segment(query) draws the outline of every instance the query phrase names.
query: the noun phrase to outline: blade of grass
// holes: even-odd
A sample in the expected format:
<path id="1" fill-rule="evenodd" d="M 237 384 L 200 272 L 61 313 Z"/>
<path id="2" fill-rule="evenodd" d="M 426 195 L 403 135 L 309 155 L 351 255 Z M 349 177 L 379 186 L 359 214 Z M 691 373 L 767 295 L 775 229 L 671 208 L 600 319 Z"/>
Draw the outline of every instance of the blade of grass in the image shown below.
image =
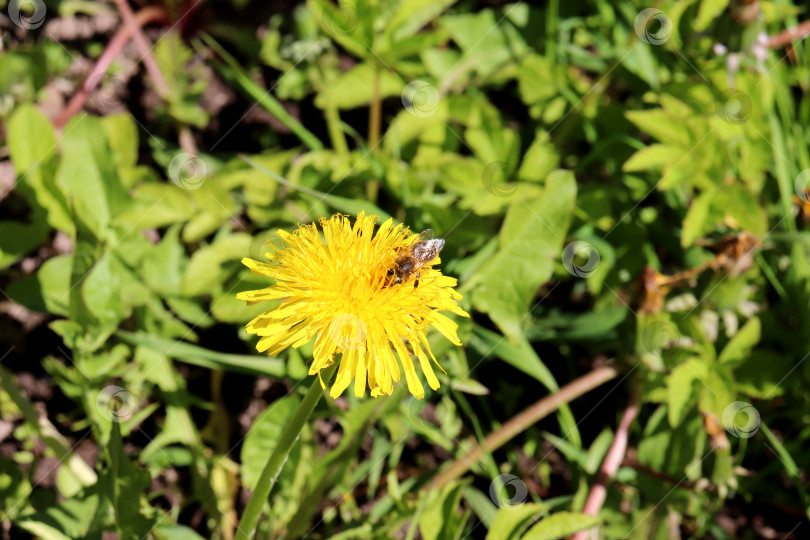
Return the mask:
<path id="1" fill-rule="evenodd" d="M 320 150 L 324 148 L 320 140 L 297 120 L 290 115 L 279 101 L 274 98 L 269 90 L 265 90 L 251 80 L 248 75 L 235 58 L 222 47 L 219 43 L 206 33 L 201 33 L 201 40 L 224 60 L 227 65 L 212 63 L 218 72 L 239 86 L 242 91 L 246 93 L 260 105 L 286 125 L 304 144 L 312 150 Z"/>
<path id="2" fill-rule="evenodd" d="M 784 466 L 785 471 L 795 485 L 801 499 L 806 514 L 810 518 L 810 500 L 802 479 L 799 474 L 799 470 L 795 462 L 790 454 L 783 444 L 779 441 L 765 423 L 761 422 L 759 427 L 773 446 L 775 452 Z"/>
<path id="3" fill-rule="evenodd" d="M 286 371 L 284 363 L 281 359 L 272 357 L 231 354 L 212 351 L 186 342 L 156 337 L 140 333 L 134 333 L 123 331 L 118 331 L 114 333 L 123 341 L 131 345 L 139 345 L 149 347 L 165 355 L 186 363 L 212 369 L 219 369 L 255 375 L 263 375 L 275 377 L 282 377 Z"/>
<path id="4" fill-rule="evenodd" d="M 595 369 L 589 373 L 564 386 L 558 391 L 540 400 L 527 408 L 506 422 L 502 427 L 488 435 L 482 445 L 478 445 L 436 476 L 430 485 L 430 489 L 440 489 L 449 482 L 461 476 L 480 460 L 486 451 L 493 452 L 502 446 L 523 431 L 563 405 L 614 378 L 619 374 L 614 367 L 604 366 Z"/>
<path id="5" fill-rule="evenodd" d="M 243 154 L 239 154 L 240 159 L 287 187 L 319 198 L 336 209 L 354 215 L 358 214 L 361 211 L 379 216 L 383 220 L 388 220 L 391 216 L 372 203 L 367 201 L 350 199 L 325 193 L 294 184 L 288 180 L 263 166 Z"/>
<path id="6" fill-rule="evenodd" d="M 21 412 L 27 424 L 34 429 L 41 440 L 57 457 L 60 461 L 65 463 L 68 468 L 78 481 L 84 486 L 93 486 L 97 481 L 97 476 L 94 470 L 76 454 L 72 452 L 70 443 L 45 416 L 41 416 L 16 384 L 14 375 L 4 368 L 0 366 L 0 386 Z"/>

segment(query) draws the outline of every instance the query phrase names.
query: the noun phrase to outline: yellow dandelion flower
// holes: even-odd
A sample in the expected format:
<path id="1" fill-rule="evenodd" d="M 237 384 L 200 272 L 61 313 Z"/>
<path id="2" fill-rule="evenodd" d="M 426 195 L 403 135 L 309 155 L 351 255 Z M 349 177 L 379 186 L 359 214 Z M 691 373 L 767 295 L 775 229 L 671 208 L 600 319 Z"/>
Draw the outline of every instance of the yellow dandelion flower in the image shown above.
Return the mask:
<path id="1" fill-rule="evenodd" d="M 393 382 L 400 380 L 402 368 L 410 392 L 418 399 L 425 395 L 411 357 L 416 356 L 431 389 L 436 389 L 440 386 L 427 355 L 441 369 L 429 346 L 426 333 L 429 326 L 433 326 L 455 345 L 461 345 L 457 335 L 457 324 L 440 312 L 445 311 L 469 317 L 455 302 L 462 297 L 453 288 L 458 282 L 432 266 L 440 262 L 438 256 L 421 266 L 416 273 L 400 272 L 401 255 L 409 252 L 420 240 L 418 235 L 388 219 L 374 232 L 377 217 L 360 213 L 352 226 L 348 217 L 340 214 L 320 220 L 323 238 L 315 224 L 300 226 L 293 234 L 278 231 L 284 246 L 264 255 L 270 262 L 265 263 L 246 258 L 242 262 L 254 272 L 272 278 L 276 283 L 264 289 L 242 292 L 236 296 L 250 304 L 263 301 L 281 301 L 276 307 L 258 316 L 246 325 L 247 332 L 261 336 L 256 350 L 274 355 L 289 347 L 298 348 L 315 337 L 314 358 L 309 370 L 310 376 L 333 364 L 336 355 L 341 354 L 337 376 L 329 394 L 334 398 L 340 395 L 354 378 L 355 396 L 363 397 L 367 382 L 373 396 L 393 393 Z"/>

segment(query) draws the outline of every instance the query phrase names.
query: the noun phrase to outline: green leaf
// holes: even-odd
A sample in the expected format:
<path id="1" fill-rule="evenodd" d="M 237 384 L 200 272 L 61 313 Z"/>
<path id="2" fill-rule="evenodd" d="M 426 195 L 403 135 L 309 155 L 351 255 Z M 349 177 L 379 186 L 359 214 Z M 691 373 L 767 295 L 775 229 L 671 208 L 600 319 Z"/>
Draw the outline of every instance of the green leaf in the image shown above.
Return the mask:
<path id="1" fill-rule="evenodd" d="M 158 540 L 204 540 L 204 538 L 198 534 L 192 529 L 183 525 L 159 524 L 151 531 Z"/>
<path id="2" fill-rule="evenodd" d="M 234 272 L 241 268 L 241 259 L 249 255 L 252 238 L 248 233 L 236 233 L 231 235 L 218 238 L 211 244 L 196 251 L 192 256 L 185 273 L 183 280 L 183 293 L 188 296 L 210 294 L 221 286 L 224 280 Z"/>
<path id="3" fill-rule="evenodd" d="M 524 155 L 521 162 L 517 175 L 520 180 L 535 182 L 541 182 L 555 169 L 559 166 L 560 157 L 547 132 L 541 129 L 536 132 L 534 141 Z"/>
<path id="4" fill-rule="evenodd" d="M 379 70 L 370 63 L 361 63 L 349 70 L 340 74 L 331 84 L 320 92 L 315 99 L 315 106 L 324 109 L 331 105 L 340 109 L 351 109 L 366 105 L 372 101 L 375 72 L 379 78 L 379 94 L 382 99 L 401 95 L 406 83 L 398 76 L 383 68 Z"/>
<path id="5" fill-rule="evenodd" d="M 520 139 L 514 130 L 507 128 L 499 129 L 471 128 L 466 131 L 465 137 L 476 156 L 485 163 L 502 162 L 504 166 L 504 174 L 508 177 L 515 168 L 519 159 L 520 145 Z M 542 151 L 542 147 L 537 150 Z"/>
<path id="6" fill-rule="evenodd" d="M 74 229 L 66 198 L 56 182 L 56 169 L 58 160 L 56 156 L 57 144 L 53 127 L 48 118 L 32 105 L 24 104 L 17 108 L 8 120 L 7 131 L 8 150 L 19 181 L 17 188 L 25 193 L 28 199 L 47 211 L 47 222 L 53 227 L 71 234 Z"/>
<path id="7" fill-rule="evenodd" d="M 49 231 L 47 224 L 42 222 L 35 222 L 29 225 L 24 223 L 12 221 L 2 221 L 0 224 L 0 269 L 5 268 L 16 262 L 29 252 L 41 244 L 45 239 Z"/>
<path id="8" fill-rule="evenodd" d="M 754 346 L 759 343 L 761 336 L 761 324 L 759 318 L 753 316 L 731 339 L 720 354 L 718 359 L 720 363 L 736 363 L 744 361 L 749 355 Z"/>
<path id="9" fill-rule="evenodd" d="M 97 240 L 87 228 L 83 221 L 76 220 L 77 233 L 70 275 L 70 288 L 66 297 L 59 299 L 61 303 L 69 300 L 70 316 L 71 320 L 85 327 L 93 326 L 97 323 L 97 319 L 87 307 L 84 300 L 83 291 L 83 284 L 101 255 L 101 247 Z"/>
<path id="10" fill-rule="evenodd" d="M 248 489 L 254 489 L 269 456 L 273 451 L 286 425 L 292 418 L 298 408 L 299 400 L 296 395 L 289 395 L 270 404 L 254 421 L 243 443 L 240 456 L 242 464 L 241 473 L 243 485 Z M 281 473 L 282 477 L 292 475 L 300 458 L 301 445 L 294 445 L 288 460 Z"/>
<path id="11" fill-rule="evenodd" d="M 719 190 L 715 198 L 714 205 L 718 210 L 732 217 L 739 225 L 741 229 L 758 236 L 765 235 L 768 231 L 768 218 L 765 211 L 753 193 L 739 183 L 734 183 Z"/>
<path id="12" fill-rule="evenodd" d="M 146 346 L 163 354 L 184 362 L 212 369 L 219 369 L 255 375 L 262 375 L 274 377 L 284 376 L 285 370 L 284 363 L 280 359 L 264 356 L 252 356 L 223 353 L 203 348 L 189 343 L 162 338 L 143 333 L 134 333 L 123 331 L 116 331 L 116 336 L 126 343 Z"/>
<path id="13" fill-rule="evenodd" d="M 499 251 L 471 278 L 476 285 L 472 298 L 473 303 L 477 309 L 489 314 L 504 334 L 514 340 L 519 338 L 521 321 L 531 305 L 538 287 L 550 278 L 553 270 L 554 260 L 561 252 L 576 197 L 576 184 L 573 173 L 566 171 L 556 171 L 548 177 L 543 195 L 535 199 L 517 202 L 510 207 L 499 236 L 500 243 Z"/>
<path id="14" fill-rule="evenodd" d="M 498 507 L 494 505 L 489 496 L 477 489 L 471 486 L 467 486 L 463 492 L 463 497 L 487 529 L 491 529 L 498 511 Z"/>
<path id="15" fill-rule="evenodd" d="M 127 176 L 126 186 L 129 187 L 134 178 L 128 176 L 137 165 L 138 155 L 138 129 L 131 115 L 126 113 L 104 115 L 100 120 L 105 129 L 110 148 L 113 153 L 119 174 Z"/>
<path id="16" fill-rule="evenodd" d="M 700 3 L 697 14 L 693 22 L 693 27 L 696 32 L 702 32 L 708 28 L 713 23 L 714 23 L 727 7 L 730 0 L 701 0 Z"/>
<path id="17" fill-rule="evenodd" d="M 129 210 L 115 216 L 114 223 L 124 227 L 128 230 L 142 230 L 152 228 L 161 227 L 188 220 L 195 214 L 195 208 L 187 191 L 171 183 L 161 184 L 154 182 L 148 182 L 139 185 L 133 189 L 132 197 L 134 202 Z"/>
<path id="18" fill-rule="evenodd" d="M 742 363 L 734 366 L 734 374 L 739 391 L 756 398 L 773 398 L 784 394 L 786 389 L 781 383 L 785 374 L 789 372 L 794 365 L 792 358 L 772 351 L 753 350 L 750 354 L 746 356 Z"/>
<path id="19" fill-rule="evenodd" d="M 83 498 L 72 498 L 61 503 L 41 510 L 14 523 L 18 526 L 39 538 L 46 540 L 65 540 L 78 538 L 89 539 L 100 539 L 102 532 L 94 519 L 99 509 L 99 497 L 97 492 L 90 494 Z"/>
<path id="20" fill-rule="evenodd" d="M 433 21 L 446 9 L 456 3 L 456 0 L 405 0 L 398 5 L 385 30 L 386 37 L 394 44 L 417 33 L 421 29 Z"/>
<path id="21" fill-rule="evenodd" d="M 440 493 L 431 492 L 425 496 L 430 499 L 423 501 L 426 506 L 419 519 L 419 529 L 424 540 L 451 540 L 456 538 L 463 520 L 457 511 L 459 507 L 464 486 L 460 484 L 450 484 L 442 489 Z"/>
<path id="22" fill-rule="evenodd" d="M 168 229 L 154 251 L 154 255 L 144 259 L 141 268 L 145 281 L 157 292 L 165 294 L 175 294 L 182 290 L 182 278 L 187 259 L 183 246 L 179 240 L 180 225 L 175 225 Z"/>
<path id="23" fill-rule="evenodd" d="M 514 343 L 504 339 L 500 335 L 475 324 L 469 343 L 484 355 L 494 354 L 507 363 L 533 377 L 543 384 L 551 392 L 559 391 L 559 385 L 551 372 L 545 364 L 539 357 L 530 343 L 522 335 L 518 336 L 518 342 Z M 583 446 L 575 418 L 568 404 L 562 404 L 557 412 L 557 416 L 562 432 L 578 447 Z"/>
<path id="24" fill-rule="evenodd" d="M 107 253 L 99 259 L 89 271 L 81 286 L 83 301 L 89 311 L 102 322 L 117 323 L 128 315 L 127 308 L 121 298 L 122 282 L 120 274 L 115 270 L 120 264 L 112 253 Z"/>
<path id="25" fill-rule="evenodd" d="M 702 412 L 709 412 L 713 414 L 718 418 L 722 418 L 724 411 L 728 405 L 734 401 L 736 394 L 736 386 L 733 375 L 727 366 L 718 364 L 713 364 L 702 381 L 703 385 L 700 391 L 698 402 L 699 407 Z"/>
<path id="26" fill-rule="evenodd" d="M 68 292 L 70 288 L 70 270 L 73 265 L 73 255 L 58 255 L 45 261 L 34 276 L 27 276 L 10 283 L 8 290 L 9 296 L 15 301 L 34 311 L 48 312 L 57 315 L 68 316 L 70 301 Z"/>
<path id="27" fill-rule="evenodd" d="M 694 143 L 688 129 L 686 124 L 669 111 L 660 108 L 656 109 L 637 111 L 629 111 L 625 113 L 628 119 L 645 132 L 651 135 L 662 142 L 683 149 L 684 152 L 692 147 Z"/>
<path id="28" fill-rule="evenodd" d="M 705 235 L 710 229 L 713 224 L 708 222 L 709 213 L 714 199 L 715 191 L 708 191 L 703 193 L 695 199 L 686 214 L 683 224 L 683 228 L 681 236 L 681 247 L 690 247 L 698 239 Z"/>
<path id="29" fill-rule="evenodd" d="M 327 0 L 307 0 L 307 7 L 326 34 L 337 42 L 350 53 L 360 58 L 364 58 L 370 54 L 367 44 L 369 40 L 364 36 L 364 27 L 359 18 L 364 15 L 353 2 L 340 2 L 340 8 Z"/>
<path id="30" fill-rule="evenodd" d="M 700 360 L 690 359 L 676 367 L 667 378 L 668 417 L 670 426 L 674 427 L 680 424 L 685 414 L 695 403 L 697 392 L 697 386 L 708 377 L 708 369 L 706 364 Z"/>
<path id="31" fill-rule="evenodd" d="M 473 68 L 480 74 L 485 77 L 490 75 L 496 70 L 511 60 L 518 60 L 527 52 L 528 47 L 522 36 L 511 20 L 498 14 L 492 9 L 485 9 L 480 12 L 448 15 L 438 18 L 439 27 L 447 29 L 464 54 L 464 63 L 455 68 L 460 70 Z M 490 31 L 496 27 L 498 31 Z M 447 76 L 453 76 L 451 71 Z"/>
<path id="32" fill-rule="evenodd" d="M 151 531 L 152 520 L 142 514 L 140 508 L 140 501 L 141 497 L 151 484 L 151 478 L 148 472 L 131 462 L 124 450 L 120 429 L 118 422 L 112 422 L 112 430 L 109 445 L 106 450 L 109 467 L 102 481 L 105 495 L 113 507 L 118 538 L 125 540 L 144 538 Z"/>
<path id="33" fill-rule="evenodd" d="M 810 497 L 807 492 L 804 479 L 800 473 L 800 471 L 790 453 L 784 445 L 774 434 L 765 422 L 761 422 L 759 426 L 767 439 L 773 445 L 781 463 L 786 473 L 792 480 L 799 494 L 806 515 L 810 518 Z"/>
<path id="34" fill-rule="evenodd" d="M 684 156 L 684 149 L 674 146 L 659 144 L 653 144 L 640 149 L 634 154 L 623 164 L 622 169 L 626 172 L 634 172 L 660 168 L 670 163 L 676 162 Z"/>
<path id="35" fill-rule="evenodd" d="M 598 517 L 584 514 L 569 512 L 558 512 L 542 520 L 528 531 L 523 537 L 523 540 L 554 540 L 565 537 L 575 532 L 591 528 L 597 526 L 600 522 Z"/>
<path id="36" fill-rule="evenodd" d="M 106 132 L 101 121 L 93 117 L 82 115 L 74 118 L 66 125 L 62 139 L 62 159 L 58 172 L 58 180 L 74 208 L 78 219 L 82 220 L 97 236 L 102 238 L 111 221 L 111 217 L 125 211 L 129 205 L 130 198 L 121 184 L 116 165 L 106 137 Z"/>
<path id="37" fill-rule="evenodd" d="M 368 214 L 379 216 L 383 220 L 388 220 L 391 216 L 371 202 L 367 200 L 347 198 L 312 190 L 296 184 L 260 164 L 247 156 L 241 155 L 241 159 L 259 171 L 274 179 L 276 181 L 290 188 L 307 194 L 317 198 L 316 201 L 323 201 L 338 210 L 355 216 L 362 211 Z M 334 155 L 327 152 L 319 153 L 313 152 L 309 155 L 322 154 L 325 158 Z"/>
<path id="38" fill-rule="evenodd" d="M 511 540 L 519 537 L 520 532 L 524 529 L 531 520 L 542 512 L 546 512 L 548 508 L 546 504 L 527 503 L 515 507 L 501 508 L 498 512 L 494 519 L 485 540 Z"/>

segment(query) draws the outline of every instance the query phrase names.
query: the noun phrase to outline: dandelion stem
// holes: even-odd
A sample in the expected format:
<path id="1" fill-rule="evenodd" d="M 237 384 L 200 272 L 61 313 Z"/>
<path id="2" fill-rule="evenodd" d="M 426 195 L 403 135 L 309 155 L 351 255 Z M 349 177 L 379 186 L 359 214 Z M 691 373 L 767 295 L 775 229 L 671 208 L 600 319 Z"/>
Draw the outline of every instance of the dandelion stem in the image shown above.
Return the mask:
<path id="1" fill-rule="evenodd" d="M 286 426 L 275 448 L 269 458 L 251 495 L 237 529 L 235 540 L 249 540 L 254 536 L 264 503 L 267 499 L 288 457 L 291 450 L 321 397 L 323 393 L 319 380 L 315 379 L 303 400 L 299 405 L 293 417 Z M 338 364 L 323 370 L 324 381 L 329 381 Z"/>

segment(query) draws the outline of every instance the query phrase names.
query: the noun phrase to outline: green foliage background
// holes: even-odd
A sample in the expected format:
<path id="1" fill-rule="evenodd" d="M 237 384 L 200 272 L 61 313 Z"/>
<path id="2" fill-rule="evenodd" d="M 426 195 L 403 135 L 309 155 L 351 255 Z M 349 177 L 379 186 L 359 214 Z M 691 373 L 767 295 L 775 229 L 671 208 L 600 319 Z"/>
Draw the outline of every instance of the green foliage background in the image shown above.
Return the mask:
<path id="1" fill-rule="evenodd" d="M 11 180 L 0 201 L 0 283 L 8 306 L 24 306 L 25 317 L 3 316 L 0 416 L 12 442 L 0 458 L 0 509 L 9 532 L 45 538 L 100 538 L 106 530 L 124 538 L 232 538 L 248 493 L 310 381 L 305 372 L 312 344 L 271 359 L 257 355 L 241 326 L 266 306 L 245 307 L 234 294 L 268 285 L 240 264 L 241 257 L 260 258 L 264 241 L 277 242 L 277 233 L 337 212 L 378 214 L 446 237 L 441 269 L 457 278 L 471 320 L 459 320 L 463 349 L 437 339 L 430 344 L 447 372 L 440 389 L 418 403 L 401 388 L 391 398 L 323 400 L 286 464 L 257 534 L 263 538 L 555 538 L 598 524 L 601 538 L 758 537 L 753 518 L 798 538 L 810 528 L 810 499 L 806 493 L 810 312 L 806 187 L 810 117 L 806 39 L 768 43 L 806 16 L 799 2 L 720 0 L 514 3 L 405 0 L 310 1 L 282 7 L 239 1 L 158 4 L 165 24 L 149 25 L 152 56 L 167 88 L 159 94 L 137 51 L 126 50 L 98 82 L 87 105 L 62 126 L 56 118 L 90 73 L 77 68 L 77 58 L 97 62 L 110 35 L 59 41 L 41 29 L 9 26 L 0 55 L 0 159 Z M 607 361 L 618 367 L 621 376 L 519 434 L 442 490 L 429 489 L 434 474 L 533 402 Z M 638 401 L 641 410 L 629 433 L 629 450 L 597 519 L 579 514 L 627 405 Z M 115 4 L 48 1 L 46 21 L 115 12 Z M 50 386 L 47 399 L 33 395 L 19 382 L 30 373 Z M 730 255 L 722 242 L 748 235 L 759 240 Z M 671 276 L 672 286 L 651 286 L 644 275 Z M 755 416 L 733 417 L 737 401 Z M 717 518 L 742 515 L 737 529 Z"/>

